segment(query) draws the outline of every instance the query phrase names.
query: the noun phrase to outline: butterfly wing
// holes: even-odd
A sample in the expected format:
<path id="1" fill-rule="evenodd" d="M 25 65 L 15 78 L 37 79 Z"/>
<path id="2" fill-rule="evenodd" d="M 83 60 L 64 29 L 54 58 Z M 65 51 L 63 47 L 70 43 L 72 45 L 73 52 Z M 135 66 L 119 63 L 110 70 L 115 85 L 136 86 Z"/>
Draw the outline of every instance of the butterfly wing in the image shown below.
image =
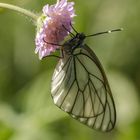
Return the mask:
<path id="1" fill-rule="evenodd" d="M 94 53 L 87 45 L 83 45 L 73 51 L 72 55 L 66 55 L 62 60 L 61 58 L 55 69 L 52 80 L 52 85 L 51 89 L 52 97 L 54 101 L 55 104 L 64 111 L 68 113 L 74 118 L 92 128 L 99 129 L 103 131 L 109 131 L 113 129 L 116 121 L 116 112 L 114 103 L 111 91 L 106 77 L 103 69 L 97 57 Z"/>

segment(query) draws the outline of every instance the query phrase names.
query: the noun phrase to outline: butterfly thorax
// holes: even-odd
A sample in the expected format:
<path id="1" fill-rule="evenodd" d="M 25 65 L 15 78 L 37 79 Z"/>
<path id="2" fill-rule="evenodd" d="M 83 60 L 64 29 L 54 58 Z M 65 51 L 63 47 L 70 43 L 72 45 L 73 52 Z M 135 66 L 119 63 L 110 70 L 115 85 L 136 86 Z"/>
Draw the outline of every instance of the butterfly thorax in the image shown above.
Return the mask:
<path id="1" fill-rule="evenodd" d="M 83 43 L 85 38 L 87 37 L 82 33 L 77 33 L 74 37 L 64 43 L 63 48 L 64 52 L 67 54 L 72 54 L 72 53 L 74 50 L 75 49 L 82 46 Z"/>

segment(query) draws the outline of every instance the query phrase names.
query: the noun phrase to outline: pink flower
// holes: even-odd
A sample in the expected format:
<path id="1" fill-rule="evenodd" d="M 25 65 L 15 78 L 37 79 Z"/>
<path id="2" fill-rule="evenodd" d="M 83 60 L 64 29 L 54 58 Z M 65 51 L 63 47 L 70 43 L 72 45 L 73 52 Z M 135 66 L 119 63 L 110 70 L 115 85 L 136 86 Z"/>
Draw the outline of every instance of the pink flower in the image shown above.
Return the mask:
<path id="1" fill-rule="evenodd" d="M 68 30 L 69 32 L 71 30 L 71 26 L 70 23 L 72 23 L 72 20 L 75 15 L 74 12 L 74 7 L 73 9 L 74 2 L 67 2 L 67 0 L 57 0 L 57 3 L 54 5 L 49 6 L 48 4 L 43 7 L 43 13 L 39 18 L 37 22 L 37 32 L 35 41 L 36 45 L 35 53 L 39 53 L 39 58 L 41 59 L 46 56 L 49 55 L 50 55 L 50 53 L 55 51 L 56 49 L 60 47 L 60 46 L 53 44 L 60 44 L 60 42 L 64 40 L 64 38 L 69 34 Z"/>

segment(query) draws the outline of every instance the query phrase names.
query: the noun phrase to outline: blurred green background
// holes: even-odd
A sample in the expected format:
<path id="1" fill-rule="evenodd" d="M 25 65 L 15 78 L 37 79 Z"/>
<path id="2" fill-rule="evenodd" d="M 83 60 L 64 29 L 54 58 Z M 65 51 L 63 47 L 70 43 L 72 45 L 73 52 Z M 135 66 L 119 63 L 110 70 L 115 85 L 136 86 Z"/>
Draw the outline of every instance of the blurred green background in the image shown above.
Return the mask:
<path id="1" fill-rule="evenodd" d="M 126 140 L 140 140 L 140 113 L 139 109 L 140 103 L 140 29 L 140 1 L 136 0 L 120 0 L 116 1 L 112 0 L 74 0 L 77 17 L 75 17 L 75 27 L 78 31 L 90 34 L 111 29 L 123 27 L 125 31 L 89 38 L 86 43 L 92 48 L 99 58 L 104 67 L 111 86 L 117 109 L 117 122 L 116 127 L 112 132 L 104 133 L 93 130 L 81 124 L 73 119 L 54 105 L 52 100 L 50 91 L 51 79 L 57 60 L 56 58 L 50 58 L 40 61 L 34 53 L 35 46 L 34 42 L 35 32 L 35 27 L 29 19 L 12 11 L 5 9 L 0 9 L 0 140 L 78 140 Z M 42 6 L 48 3 L 53 5 L 56 0 L 0 0 L 2 2 L 14 4 L 38 13 L 41 12 Z"/>

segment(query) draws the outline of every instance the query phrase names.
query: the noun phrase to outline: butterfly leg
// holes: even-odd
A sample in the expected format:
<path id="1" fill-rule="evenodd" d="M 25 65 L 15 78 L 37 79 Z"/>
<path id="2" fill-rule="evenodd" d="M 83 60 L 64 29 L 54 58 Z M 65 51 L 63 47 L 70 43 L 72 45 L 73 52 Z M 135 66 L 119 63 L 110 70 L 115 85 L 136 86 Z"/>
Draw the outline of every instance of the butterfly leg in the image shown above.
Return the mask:
<path id="1" fill-rule="evenodd" d="M 61 59 L 62 58 L 64 58 L 64 52 L 62 47 L 60 50 Z"/>
<path id="2" fill-rule="evenodd" d="M 43 38 L 43 41 L 48 44 L 56 46 L 61 46 L 63 45 L 59 44 L 48 42 Z"/>

